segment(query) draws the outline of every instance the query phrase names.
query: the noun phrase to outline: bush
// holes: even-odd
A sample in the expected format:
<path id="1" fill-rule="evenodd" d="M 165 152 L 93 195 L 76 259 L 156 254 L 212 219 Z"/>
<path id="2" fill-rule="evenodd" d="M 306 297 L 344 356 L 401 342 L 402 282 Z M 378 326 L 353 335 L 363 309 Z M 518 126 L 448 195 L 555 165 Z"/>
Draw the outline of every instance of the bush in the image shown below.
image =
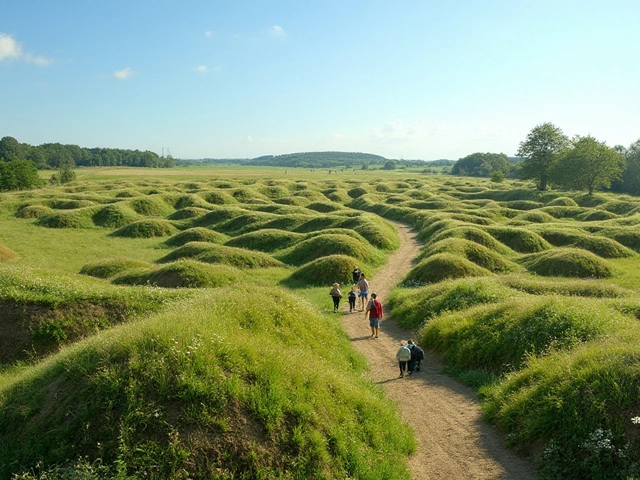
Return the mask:
<path id="1" fill-rule="evenodd" d="M 440 253 L 429 257 L 411 269 L 404 279 L 404 283 L 416 283 L 421 284 L 436 283 L 444 280 L 465 277 L 477 277 L 491 275 L 491 272 L 475 264 L 463 257 L 447 253 Z"/>
<path id="2" fill-rule="evenodd" d="M 107 279 L 111 278 L 128 270 L 144 268 L 151 268 L 151 265 L 146 262 L 124 257 L 118 257 L 116 258 L 107 258 L 94 261 L 83 265 L 79 273 L 82 274 L 98 278 Z"/>
<path id="3" fill-rule="evenodd" d="M 323 234 L 309 238 L 294 245 L 288 249 L 276 254 L 277 258 L 290 265 L 302 265 L 320 257 L 332 255 L 342 255 L 352 257 L 373 266 L 381 265 L 385 260 L 384 256 L 369 244 L 362 243 L 351 237 L 346 235 L 336 234 Z"/>
<path id="4" fill-rule="evenodd" d="M 0 161 L 0 191 L 21 190 L 29 189 L 41 186 L 44 182 L 39 177 L 37 168 L 34 162 L 27 160 L 13 160 L 11 161 Z"/>
<path id="5" fill-rule="evenodd" d="M 177 229 L 172 224 L 165 220 L 159 219 L 153 219 L 144 219 L 128 224 L 112 233 L 116 236 L 134 238 L 147 238 L 169 236 L 177 233 Z"/>
<path id="6" fill-rule="evenodd" d="M 116 203 L 101 207 L 91 216 L 92 220 L 95 225 L 110 228 L 119 228 L 131 223 L 138 219 L 140 215 L 126 205 L 121 203 Z"/>
<path id="7" fill-rule="evenodd" d="M 229 237 L 213 230 L 202 227 L 193 227 L 177 234 L 167 239 L 164 243 L 169 246 L 181 246 L 190 242 L 205 242 L 221 244 L 226 242 L 229 238 Z"/>
<path id="8" fill-rule="evenodd" d="M 547 251 L 529 255 L 523 258 L 521 262 L 528 270 L 539 275 L 548 276 L 572 277 L 585 278 L 605 278 L 610 277 L 614 274 L 606 262 L 592 253 L 576 248 L 558 248 Z"/>
<path id="9" fill-rule="evenodd" d="M 329 286 L 335 283 L 346 285 L 352 284 L 352 271 L 360 264 L 357 260 L 351 257 L 343 255 L 329 255 L 317 259 L 304 265 L 293 272 L 286 283 L 298 284 L 314 286 Z"/>

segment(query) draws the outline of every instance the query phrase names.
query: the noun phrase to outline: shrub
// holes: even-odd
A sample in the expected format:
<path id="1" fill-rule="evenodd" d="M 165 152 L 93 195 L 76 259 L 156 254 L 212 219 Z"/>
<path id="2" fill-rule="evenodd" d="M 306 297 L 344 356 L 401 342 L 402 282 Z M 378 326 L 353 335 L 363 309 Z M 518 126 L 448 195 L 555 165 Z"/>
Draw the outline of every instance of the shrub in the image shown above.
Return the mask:
<path id="1" fill-rule="evenodd" d="M 19 218 L 40 218 L 55 213 L 52 209 L 44 205 L 29 205 L 22 208 L 15 213 L 15 216 Z"/>
<path id="2" fill-rule="evenodd" d="M 338 234 L 323 234 L 311 237 L 294 245 L 288 249 L 281 252 L 275 256 L 286 263 L 293 265 L 302 265 L 320 257 L 332 255 L 342 255 L 352 257 L 373 266 L 381 265 L 385 260 L 384 256 L 369 244 L 360 242 L 350 236 Z"/>
<path id="3" fill-rule="evenodd" d="M 521 262 L 527 269 L 534 273 L 545 276 L 575 277 L 584 278 L 603 278 L 610 277 L 614 274 L 606 262 L 592 253 L 576 248 L 559 248 L 543 252 L 532 254 L 523 258 Z"/>
<path id="4" fill-rule="evenodd" d="M 510 227 L 496 227 L 486 227 L 486 231 L 496 239 L 518 253 L 534 253 L 550 249 L 551 245 L 546 240 L 536 233 L 524 228 Z"/>
<path id="5" fill-rule="evenodd" d="M 116 203 L 101 207 L 91 216 L 92 220 L 95 225 L 110 228 L 119 228 L 133 222 L 139 218 L 139 215 L 133 210 L 126 205 L 120 203 Z"/>
<path id="6" fill-rule="evenodd" d="M 351 257 L 343 255 L 328 255 L 312 261 L 302 266 L 293 272 L 289 278 L 288 283 L 316 286 L 328 286 L 337 283 L 347 285 L 352 283 L 352 271 L 360 264 L 357 260 Z"/>
<path id="7" fill-rule="evenodd" d="M 271 252 L 287 248 L 305 239 L 305 235 L 298 233 L 275 229 L 262 229 L 257 231 L 244 234 L 227 241 L 225 245 L 233 247 L 245 248 L 251 250 L 257 250 L 263 252 Z"/>
<path id="8" fill-rule="evenodd" d="M 448 253 L 440 253 L 429 257 L 411 269 L 405 278 L 404 283 L 436 283 L 448 279 L 452 279 L 464 277 L 477 277 L 491 275 L 491 272 L 460 256 Z"/>
<path id="9" fill-rule="evenodd" d="M 83 265 L 79 273 L 97 278 L 108 279 L 131 269 L 149 268 L 152 266 L 146 262 L 134 259 L 123 257 L 118 257 L 116 258 L 107 258 L 94 261 Z"/>
<path id="10" fill-rule="evenodd" d="M 164 243 L 170 246 L 181 246 L 190 242 L 205 242 L 221 244 L 226 242 L 229 237 L 216 231 L 202 227 L 194 227 L 183 231 L 167 239 Z"/>
<path id="11" fill-rule="evenodd" d="M 169 236 L 177 233 L 177 229 L 169 222 L 165 220 L 149 218 L 150 219 L 142 219 L 124 226 L 114 232 L 113 235 L 116 236 L 134 238 L 147 238 Z"/>

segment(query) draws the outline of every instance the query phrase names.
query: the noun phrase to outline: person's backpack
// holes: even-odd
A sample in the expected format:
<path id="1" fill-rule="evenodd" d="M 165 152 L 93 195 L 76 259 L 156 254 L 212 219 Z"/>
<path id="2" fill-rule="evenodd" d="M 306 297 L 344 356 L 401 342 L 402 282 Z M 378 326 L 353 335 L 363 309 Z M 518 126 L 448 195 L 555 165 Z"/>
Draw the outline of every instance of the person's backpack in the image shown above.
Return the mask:
<path id="1" fill-rule="evenodd" d="M 398 360 L 401 361 L 409 361 L 411 358 L 411 353 L 410 349 L 406 346 L 402 346 L 399 350 L 397 356 Z"/>
<path id="2" fill-rule="evenodd" d="M 383 312 L 383 308 L 381 302 L 380 302 L 376 299 L 372 302 L 373 304 L 371 310 L 371 311 L 375 311 L 375 316 L 374 314 L 373 318 L 382 318 Z"/>

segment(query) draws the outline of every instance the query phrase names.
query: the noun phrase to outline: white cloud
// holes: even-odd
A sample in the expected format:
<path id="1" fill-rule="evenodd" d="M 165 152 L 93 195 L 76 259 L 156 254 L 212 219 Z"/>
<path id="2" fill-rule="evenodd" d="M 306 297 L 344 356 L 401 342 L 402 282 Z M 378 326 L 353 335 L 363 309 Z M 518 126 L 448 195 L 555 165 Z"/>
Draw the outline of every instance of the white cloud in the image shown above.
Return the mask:
<path id="1" fill-rule="evenodd" d="M 253 137 L 249 135 L 247 135 L 246 140 L 248 143 L 252 143 L 253 141 Z"/>
<path id="2" fill-rule="evenodd" d="M 287 35 L 285 31 L 284 31 L 282 27 L 276 25 L 269 28 L 268 31 L 269 35 L 273 37 L 286 37 Z"/>
<path id="3" fill-rule="evenodd" d="M 195 71 L 199 73 L 203 73 L 207 72 L 208 69 L 207 68 L 205 65 L 200 65 L 196 67 L 195 66 L 194 71 Z"/>
<path id="4" fill-rule="evenodd" d="M 203 34 L 208 37 L 209 37 L 213 35 L 213 32 L 211 31 L 207 31 Z"/>
<path id="5" fill-rule="evenodd" d="M 133 77 L 135 73 L 131 68 L 127 67 L 125 68 L 117 71 L 113 73 L 113 77 L 119 80 L 125 80 Z"/>
<path id="6" fill-rule="evenodd" d="M 40 66 L 47 66 L 53 63 L 53 60 L 42 56 L 36 56 L 30 53 L 24 53 L 21 45 L 10 35 L 4 33 L 0 33 L 0 61 L 9 60 L 15 60 L 34 64 Z"/>
<path id="7" fill-rule="evenodd" d="M 22 54 L 22 49 L 19 43 L 8 34 L 0 33 L 0 61 L 13 59 L 19 59 Z"/>

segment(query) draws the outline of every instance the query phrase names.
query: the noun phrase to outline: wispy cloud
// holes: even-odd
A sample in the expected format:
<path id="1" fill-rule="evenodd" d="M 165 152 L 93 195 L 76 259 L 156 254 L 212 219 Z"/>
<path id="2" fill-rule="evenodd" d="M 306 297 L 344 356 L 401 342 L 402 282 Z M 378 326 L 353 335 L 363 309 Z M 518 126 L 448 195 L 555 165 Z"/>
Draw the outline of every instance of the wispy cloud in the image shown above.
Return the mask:
<path id="1" fill-rule="evenodd" d="M 211 31 L 207 31 L 203 34 L 208 37 L 209 37 L 213 35 L 213 32 Z"/>
<path id="2" fill-rule="evenodd" d="M 223 69 L 220 65 L 213 67 L 209 67 L 205 65 L 200 65 L 192 69 L 195 72 L 200 73 L 217 72 Z"/>
<path id="3" fill-rule="evenodd" d="M 135 73 L 131 68 L 127 67 L 126 68 L 114 72 L 113 75 L 114 78 L 120 80 L 126 80 L 132 78 L 135 74 Z"/>
<path id="4" fill-rule="evenodd" d="M 22 45 L 9 34 L 0 33 L 0 61 L 11 61 L 9 60 L 21 61 L 27 63 L 32 63 L 39 66 L 47 66 L 53 63 L 53 59 L 50 59 L 43 56 L 37 56 L 23 51 Z"/>
<path id="5" fill-rule="evenodd" d="M 284 30 L 281 26 L 273 26 L 268 29 L 268 34 L 273 37 L 278 37 L 282 38 L 287 36 L 286 32 Z"/>

